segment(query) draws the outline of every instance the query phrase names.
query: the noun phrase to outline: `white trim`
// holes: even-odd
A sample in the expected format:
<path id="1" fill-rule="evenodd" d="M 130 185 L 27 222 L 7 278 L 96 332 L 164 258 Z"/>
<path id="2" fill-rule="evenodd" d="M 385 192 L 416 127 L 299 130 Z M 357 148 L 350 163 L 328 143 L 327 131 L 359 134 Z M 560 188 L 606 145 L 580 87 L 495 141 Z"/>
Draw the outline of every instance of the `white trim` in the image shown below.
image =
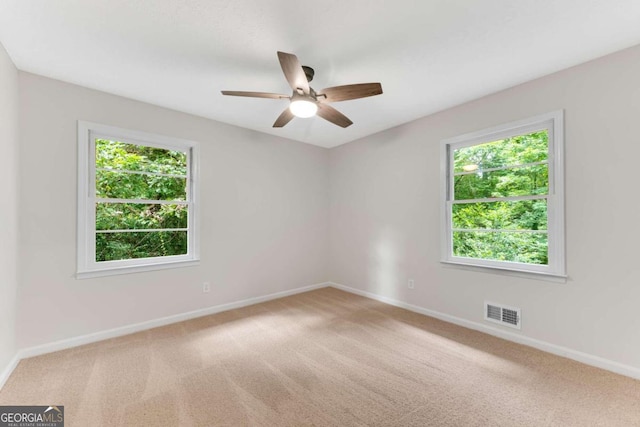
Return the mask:
<path id="1" fill-rule="evenodd" d="M 537 200 L 548 199 L 549 196 L 545 194 L 546 195 L 539 195 L 517 196 L 495 197 L 490 198 L 468 199 L 460 199 L 452 200 L 448 201 L 448 203 L 455 204 L 466 204 L 483 203 L 506 202 L 520 201 Z M 105 200 L 104 198 L 99 200 Z"/>
<path id="2" fill-rule="evenodd" d="M 199 161 L 199 143 L 192 141 L 78 120 L 77 124 L 78 130 L 78 168 L 77 257 L 76 278 L 86 278 L 152 270 L 196 265 L 199 260 L 199 192 L 198 183 Z M 187 243 L 187 254 L 173 256 L 96 262 L 95 245 L 96 234 L 95 223 L 95 203 L 161 204 L 184 205 L 188 206 Z M 187 181 L 186 201 L 152 200 L 97 198 L 95 194 L 95 155 L 90 154 L 95 150 L 95 140 L 98 138 L 111 140 L 118 139 L 130 144 L 148 146 L 171 150 L 178 150 L 186 153 L 187 165 L 187 173 L 185 177 Z"/>
<path id="3" fill-rule="evenodd" d="M 161 205 L 165 204 L 172 205 L 190 205 L 189 201 L 183 200 L 169 200 L 135 199 L 108 198 L 96 197 L 92 199 L 94 203 L 101 203 L 124 204 L 131 204 L 156 205 Z"/>
<path id="4" fill-rule="evenodd" d="M 487 272 L 496 271 L 515 272 L 523 274 L 536 274 L 542 277 L 567 277 L 563 274 L 555 273 L 549 270 L 547 265 L 537 264 L 531 264 L 508 261 L 500 261 L 488 259 L 473 258 L 465 257 L 452 256 L 448 259 L 441 259 L 441 264 L 447 264 L 453 267 L 458 266 L 467 266 L 487 269 Z"/>
<path id="5" fill-rule="evenodd" d="M 553 128 L 553 136 L 550 149 L 553 151 L 554 161 L 549 168 L 549 197 L 547 201 L 547 210 L 551 209 L 555 215 L 547 217 L 550 219 L 546 229 L 550 230 L 548 259 L 559 267 L 555 273 L 565 275 L 566 273 L 566 254 L 565 199 L 564 130 L 564 111 L 561 110 L 554 113 Z"/>
<path id="6" fill-rule="evenodd" d="M 81 336 L 61 340 L 18 350 L 14 357 L 0 374 L 0 391 L 4 385 L 22 359 L 33 357 L 113 338 L 192 319 L 217 313 L 248 306 L 268 301 L 314 290 L 330 286 L 329 281 L 289 290 L 210 307 L 124 326 Z"/>
<path id="7" fill-rule="evenodd" d="M 188 228 L 160 228 L 158 229 L 120 229 L 96 230 L 96 234 L 122 233 L 126 233 L 141 232 L 143 233 L 148 232 L 167 232 L 184 231 L 188 231 Z"/>
<path id="8" fill-rule="evenodd" d="M 125 274 L 145 272 L 166 269 L 196 266 L 201 262 L 198 260 L 180 260 L 169 262 L 165 260 L 163 262 L 154 264 L 150 263 L 145 265 L 138 264 L 138 265 L 114 267 L 113 268 L 92 270 L 90 271 L 78 272 L 75 277 L 78 279 L 85 279 Z"/>
<path id="9" fill-rule="evenodd" d="M 199 263 L 199 258 L 194 258 L 187 254 L 177 255 L 161 257 L 139 258 L 98 262 L 96 267 L 77 272 L 75 277 L 79 279 L 87 278 L 140 272 L 172 268 L 193 266 Z"/>
<path id="10" fill-rule="evenodd" d="M 444 268 L 452 268 L 483 273 L 490 273 L 508 276 L 530 279 L 561 283 L 566 283 L 568 276 L 556 274 L 552 274 L 540 271 L 525 271 L 510 269 L 506 269 L 500 266 L 486 265 L 480 266 L 472 264 L 468 264 L 461 261 L 452 262 L 444 260 L 440 260 L 441 263 Z M 460 258 L 460 260 L 464 260 L 466 258 Z"/>
<path id="11" fill-rule="evenodd" d="M 22 359 L 41 355 L 126 335 L 171 324 L 193 319 L 235 309 L 257 304 L 268 301 L 318 289 L 328 287 L 329 283 L 326 282 L 274 293 L 196 310 L 124 326 L 89 334 L 57 341 L 36 346 L 25 348 L 18 351 L 17 358 Z"/>
<path id="12" fill-rule="evenodd" d="M 545 161 L 534 162 L 523 164 L 505 165 L 505 166 L 490 168 L 482 169 L 480 168 L 472 171 L 454 172 L 453 175 L 456 176 L 472 175 L 480 173 L 487 173 L 495 171 L 499 171 L 513 169 L 530 167 L 542 165 L 548 165 L 548 160 L 543 160 Z"/>
<path id="13" fill-rule="evenodd" d="M 146 175 L 165 177 L 170 178 L 183 179 L 187 179 L 187 175 L 168 174 L 156 172 L 144 171 L 138 171 L 123 169 L 108 168 L 100 167 L 101 168 L 96 167 L 95 170 L 100 171 L 129 174 Z"/>
<path id="14" fill-rule="evenodd" d="M 124 140 L 123 142 L 130 144 L 152 146 L 171 150 L 175 150 L 177 144 L 187 147 L 192 145 L 195 141 L 146 132 L 116 127 L 97 123 L 78 120 L 78 122 L 89 128 L 94 137 L 98 139 L 113 140 L 114 138 Z"/>
<path id="15" fill-rule="evenodd" d="M 5 368 L 0 374 L 0 390 L 2 389 L 13 372 L 19 363 L 21 359 L 19 356 L 18 352 L 10 361 L 8 365 Z"/>
<path id="16" fill-rule="evenodd" d="M 640 379 L 640 368 L 624 364 L 532 338 L 524 336 L 519 333 L 512 332 L 438 312 L 372 293 L 333 282 L 326 282 L 298 288 L 211 307 L 125 326 L 36 346 L 20 349 L 0 376 L 0 390 L 2 388 L 20 360 L 49 353 L 121 336 L 191 319 L 260 303 L 297 294 L 327 287 L 331 287 L 354 294 L 441 320 L 534 348 L 583 363 L 633 378 Z"/>
<path id="17" fill-rule="evenodd" d="M 482 267 L 498 270 L 509 270 L 520 273 L 545 273 L 549 276 L 564 277 L 566 273 L 565 246 L 564 207 L 564 115 L 563 109 L 530 118 L 442 140 L 441 145 L 441 184 L 440 199 L 441 233 L 440 238 L 441 262 L 446 263 Z M 531 200 L 534 199 L 547 199 L 547 237 L 548 265 L 540 265 L 516 262 L 509 262 L 476 258 L 461 257 L 453 255 L 452 208 L 453 204 L 500 202 L 515 200 Z M 468 200 L 454 200 L 453 182 L 454 178 L 452 150 L 546 129 L 548 133 L 549 190 L 547 195 L 538 195 L 498 198 L 491 198 Z"/>
<path id="18" fill-rule="evenodd" d="M 443 142 L 448 145 L 461 143 L 466 140 L 465 144 L 460 144 L 459 147 L 466 147 L 476 145 L 482 142 L 491 142 L 507 138 L 513 135 L 514 131 L 525 133 L 529 133 L 543 130 L 546 126 L 541 126 L 541 122 L 549 121 L 563 115 L 563 110 L 558 110 L 553 112 L 541 114 L 536 116 L 516 121 L 461 135 L 445 139 Z"/>
<path id="19" fill-rule="evenodd" d="M 546 230 L 535 230 L 513 229 L 490 229 L 486 228 L 480 229 L 466 229 L 452 228 L 452 232 L 476 232 L 481 233 L 483 232 L 500 233 L 504 232 L 509 233 L 509 232 L 514 233 L 520 233 L 541 234 L 546 234 L 549 232 Z M 101 229 L 97 232 L 103 232 Z M 132 231 L 137 231 L 136 229 Z"/>
<path id="20" fill-rule="evenodd" d="M 478 331 L 510 341 L 538 349 L 553 354 L 571 359 L 582 363 L 640 380 L 640 367 L 631 366 L 593 355 L 544 341 L 525 336 L 520 333 L 499 329 L 495 327 L 464 319 L 421 307 L 369 292 L 332 282 L 329 282 L 329 286 L 348 292 L 411 311 L 474 330 Z"/>

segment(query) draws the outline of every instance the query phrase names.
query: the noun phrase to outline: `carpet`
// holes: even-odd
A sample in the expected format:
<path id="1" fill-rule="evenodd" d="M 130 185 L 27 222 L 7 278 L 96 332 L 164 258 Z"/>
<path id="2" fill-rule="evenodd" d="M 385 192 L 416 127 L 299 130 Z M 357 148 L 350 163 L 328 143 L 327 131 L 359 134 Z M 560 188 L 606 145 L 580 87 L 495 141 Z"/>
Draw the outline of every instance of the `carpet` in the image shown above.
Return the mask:
<path id="1" fill-rule="evenodd" d="M 0 393 L 0 405 L 65 405 L 66 426 L 494 426 L 640 426 L 640 385 L 639 381 L 332 288 L 317 290 L 21 361 Z"/>

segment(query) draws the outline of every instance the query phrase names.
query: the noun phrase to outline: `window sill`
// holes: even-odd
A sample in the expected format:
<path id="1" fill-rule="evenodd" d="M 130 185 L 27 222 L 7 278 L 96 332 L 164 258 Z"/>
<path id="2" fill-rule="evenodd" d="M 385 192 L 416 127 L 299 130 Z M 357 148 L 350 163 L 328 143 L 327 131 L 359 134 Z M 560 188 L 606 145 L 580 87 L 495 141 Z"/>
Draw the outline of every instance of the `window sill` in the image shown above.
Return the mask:
<path id="1" fill-rule="evenodd" d="M 490 273 L 536 280 L 559 283 L 566 283 L 568 276 L 543 272 L 529 271 L 515 270 L 503 268 L 495 266 L 481 266 L 473 264 L 469 264 L 462 262 L 454 261 L 440 260 L 441 264 L 446 268 L 460 269 L 484 273 Z"/>
<path id="2" fill-rule="evenodd" d="M 77 272 L 76 279 L 86 279 L 107 276 L 145 272 L 167 269 L 176 268 L 195 266 L 199 264 L 199 260 L 189 260 L 168 262 L 159 264 L 146 264 L 131 266 L 114 267 L 106 269 L 101 269 L 82 271 Z"/>

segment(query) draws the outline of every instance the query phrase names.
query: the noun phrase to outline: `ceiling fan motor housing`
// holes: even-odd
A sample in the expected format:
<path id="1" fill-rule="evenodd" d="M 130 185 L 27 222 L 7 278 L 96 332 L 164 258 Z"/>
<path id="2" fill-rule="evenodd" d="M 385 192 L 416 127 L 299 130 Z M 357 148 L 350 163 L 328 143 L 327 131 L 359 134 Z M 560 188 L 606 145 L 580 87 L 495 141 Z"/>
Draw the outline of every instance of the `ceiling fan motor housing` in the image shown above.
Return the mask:
<path id="1" fill-rule="evenodd" d="M 313 79 L 315 73 L 314 69 L 308 66 L 304 66 L 303 64 L 302 69 L 303 69 L 308 82 L 311 82 Z"/>

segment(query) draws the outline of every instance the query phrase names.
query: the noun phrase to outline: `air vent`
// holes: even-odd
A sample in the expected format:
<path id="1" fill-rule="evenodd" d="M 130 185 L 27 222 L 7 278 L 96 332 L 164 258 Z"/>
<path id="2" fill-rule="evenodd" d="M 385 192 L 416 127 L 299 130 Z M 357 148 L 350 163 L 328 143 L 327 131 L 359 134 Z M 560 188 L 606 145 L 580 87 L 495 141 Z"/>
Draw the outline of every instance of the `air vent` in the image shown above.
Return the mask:
<path id="1" fill-rule="evenodd" d="M 518 308 L 508 307 L 503 305 L 487 302 L 485 302 L 485 320 L 513 328 L 520 329 L 521 327 L 521 310 Z"/>

